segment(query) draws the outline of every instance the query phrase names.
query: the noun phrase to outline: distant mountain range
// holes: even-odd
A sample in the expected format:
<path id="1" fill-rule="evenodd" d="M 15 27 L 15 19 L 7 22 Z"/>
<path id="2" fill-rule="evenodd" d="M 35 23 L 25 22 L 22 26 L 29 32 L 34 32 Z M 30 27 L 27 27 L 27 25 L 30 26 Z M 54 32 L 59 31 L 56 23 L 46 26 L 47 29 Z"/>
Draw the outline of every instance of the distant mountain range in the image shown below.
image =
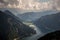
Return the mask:
<path id="1" fill-rule="evenodd" d="M 57 13 L 59 11 L 48 10 L 50 11 L 38 12 L 29 12 L 21 14 L 16 15 L 21 19 L 25 21 L 34 21 L 38 19 L 42 16 L 53 14 Z"/>
<path id="2" fill-rule="evenodd" d="M 19 39 L 17 38 L 21 39 L 25 37 L 32 36 L 34 34 L 36 34 L 36 31 L 28 26 L 22 23 L 19 18 L 12 14 L 9 10 L 4 10 L 6 11 L 0 11 L 0 40 L 14 40 L 14 38 L 15 38 Z"/>
<path id="3" fill-rule="evenodd" d="M 48 32 L 53 31 L 60 30 L 60 12 L 57 12 L 59 13 L 47 15 L 43 16 L 37 20 L 35 21 L 34 22 L 35 25 L 43 32 Z"/>

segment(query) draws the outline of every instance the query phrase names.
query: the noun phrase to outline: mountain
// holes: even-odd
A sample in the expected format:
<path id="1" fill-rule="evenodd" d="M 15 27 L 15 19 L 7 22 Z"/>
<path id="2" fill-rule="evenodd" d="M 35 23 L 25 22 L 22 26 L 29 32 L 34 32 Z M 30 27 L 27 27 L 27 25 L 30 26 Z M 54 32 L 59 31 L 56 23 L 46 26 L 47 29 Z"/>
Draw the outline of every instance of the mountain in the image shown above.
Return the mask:
<path id="1" fill-rule="evenodd" d="M 4 10 L 6 11 L 0 11 L 0 40 L 8 40 L 21 39 L 25 37 L 32 36 L 34 34 L 36 34 L 36 31 L 28 26 L 22 23 L 19 18 L 12 14 L 9 10 Z"/>
<path id="2" fill-rule="evenodd" d="M 57 13 L 59 11 L 48 10 L 50 11 L 38 12 L 29 12 L 21 14 L 16 15 L 21 19 L 27 21 L 34 21 L 40 18 L 41 16 L 53 14 Z"/>
<path id="3" fill-rule="evenodd" d="M 47 15 L 43 16 L 34 22 L 35 25 L 39 28 L 41 28 L 39 29 L 43 32 L 47 32 L 52 31 L 60 30 L 60 12 L 57 12 L 59 13 Z"/>
<path id="4" fill-rule="evenodd" d="M 47 34 L 39 38 L 38 40 L 60 40 L 60 35 L 59 37 L 60 33 L 60 30 L 56 31 L 55 31 Z"/>

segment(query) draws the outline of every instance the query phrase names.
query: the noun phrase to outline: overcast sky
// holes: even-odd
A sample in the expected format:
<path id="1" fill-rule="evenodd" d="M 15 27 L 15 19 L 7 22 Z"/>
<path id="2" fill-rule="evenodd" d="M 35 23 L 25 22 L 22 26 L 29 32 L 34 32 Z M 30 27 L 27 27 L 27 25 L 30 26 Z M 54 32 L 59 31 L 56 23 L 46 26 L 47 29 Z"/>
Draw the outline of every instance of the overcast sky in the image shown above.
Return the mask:
<path id="1" fill-rule="evenodd" d="M 59 9 L 58 7 L 59 7 L 60 7 L 60 6 L 56 6 L 58 5 L 56 4 L 60 5 L 60 2 L 60 1 L 58 0 L 4 0 L 0 0 L 0 8 L 4 8 L 2 7 L 7 8 L 19 8 L 21 10 L 30 10 L 37 11 L 35 10 L 39 11 L 44 10 L 49 10 L 58 8 Z M 57 2 L 58 1 L 59 1 L 59 3 Z"/>

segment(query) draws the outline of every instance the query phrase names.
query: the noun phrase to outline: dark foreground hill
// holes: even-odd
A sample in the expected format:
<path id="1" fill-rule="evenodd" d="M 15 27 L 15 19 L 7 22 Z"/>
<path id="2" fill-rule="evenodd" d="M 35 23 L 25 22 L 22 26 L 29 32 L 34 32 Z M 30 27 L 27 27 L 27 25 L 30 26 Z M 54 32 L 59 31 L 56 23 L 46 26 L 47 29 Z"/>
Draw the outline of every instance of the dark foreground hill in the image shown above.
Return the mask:
<path id="1" fill-rule="evenodd" d="M 37 28 L 38 26 L 42 32 L 47 32 L 55 30 L 60 30 L 60 12 L 57 12 L 59 13 L 49 15 L 43 16 L 33 23 L 36 24 Z"/>
<path id="2" fill-rule="evenodd" d="M 37 40 L 60 40 L 60 30 L 56 31 L 55 31 L 47 34 L 42 37 L 41 37 Z"/>
<path id="3" fill-rule="evenodd" d="M 1 10 L 0 13 L 0 40 L 12 40 L 16 38 L 17 39 L 21 39 L 25 37 L 32 36 L 30 35 L 36 34 L 36 31 L 31 28 L 28 26 L 22 23 L 19 19 L 19 18 L 12 14 L 10 11 L 7 10 L 3 12 Z"/>

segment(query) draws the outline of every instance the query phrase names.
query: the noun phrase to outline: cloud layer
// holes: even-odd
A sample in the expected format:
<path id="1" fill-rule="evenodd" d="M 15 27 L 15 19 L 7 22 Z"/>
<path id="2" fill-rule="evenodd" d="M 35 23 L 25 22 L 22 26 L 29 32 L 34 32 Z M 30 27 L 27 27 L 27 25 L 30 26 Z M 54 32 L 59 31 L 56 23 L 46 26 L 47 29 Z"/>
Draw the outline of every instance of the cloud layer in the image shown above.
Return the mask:
<path id="1" fill-rule="evenodd" d="M 38 0 L 0 0 L 0 8 L 4 7 L 5 8 L 18 8 L 24 10 L 46 10 L 50 9 L 48 10 L 53 9 L 57 9 L 57 7 L 60 7 L 60 2 L 59 4 L 60 1 L 58 0 L 53 1 L 55 0 L 51 0 L 47 1 L 47 0 L 46 1 L 42 0 L 44 1 L 42 2 Z"/>

